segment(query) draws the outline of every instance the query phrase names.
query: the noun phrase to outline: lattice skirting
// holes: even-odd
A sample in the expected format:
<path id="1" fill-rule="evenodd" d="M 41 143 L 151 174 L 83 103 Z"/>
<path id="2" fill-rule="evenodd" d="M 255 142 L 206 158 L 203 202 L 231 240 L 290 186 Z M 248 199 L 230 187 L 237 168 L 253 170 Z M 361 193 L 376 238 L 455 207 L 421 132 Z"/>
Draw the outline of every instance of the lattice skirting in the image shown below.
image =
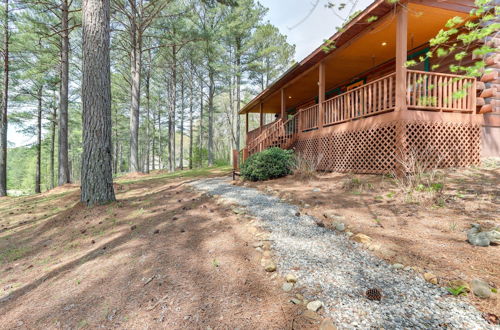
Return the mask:
<path id="1" fill-rule="evenodd" d="M 480 158 L 480 126 L 471 124 L 460 124 L 428 122 L 402 122 L 396 121 L 369 128 L 363 128 L 358 130 L 333 132 L 328 135 L 302 139 L 298 140 L 293 147 L 297 153 L 310 162 L 315 164 L 318 170 L 360 173 L 392 173 L 399 169 L 410 171 L 417 165 L 426 168 L 462 167 L 479 164 Z"/>

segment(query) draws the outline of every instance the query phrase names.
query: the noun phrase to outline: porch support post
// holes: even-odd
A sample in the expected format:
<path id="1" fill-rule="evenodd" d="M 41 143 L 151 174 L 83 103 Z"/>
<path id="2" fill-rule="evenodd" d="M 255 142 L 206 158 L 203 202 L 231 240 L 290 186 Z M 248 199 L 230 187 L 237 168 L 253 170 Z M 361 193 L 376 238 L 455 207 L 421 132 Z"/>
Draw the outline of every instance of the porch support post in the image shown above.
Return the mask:
<path id="1" fill-rule="evenodd" d="M 283 87 L 281 90 L 281 118 L 284 122 L 286 119 L 285 117 L 286 113 L 286 104 L 285 91 Z"/>
<path id="2" fill-rule="evenodd" d="M 263 104 L 264 103 L 260 102 L 259 107 L 260 119 L 259 124 L 260 122 L 260 133 L 262 132 L 263 122 L 264 121 L 263 114 Z"/>
<path id="3" fill-rule="evenodd" d="M 319 65 L 319 79 L 318 104 L 319 102 L 318 111 L 319 111 L 318 118 L 318 129 L 322 128 L 324 124 L 324 104 L 323 104 L 325 100 L 325 66 L 324 61 L 321 61 Z"/>
<path id="4" fill-rule="evenodd" d="M 406 98 L 407 88 L 406 84 L 407 78 L 407 70 L 405 64 L 407 60 L 407 31 L 408 25 L 407 2 L 402 2 L 397 5 L 396 21 L 397 19 L 396 38 L 396 67 L 395 90 L 395 111 L 406 110 L 407 106 Z"/>
<path id="5" fill-rule="evenodd" d="M 249 129 L 249 116 L 248 111 L 245 115 L 245 120 L 246 118 L 245 125 L 246 132 L 248 135 Z"/>

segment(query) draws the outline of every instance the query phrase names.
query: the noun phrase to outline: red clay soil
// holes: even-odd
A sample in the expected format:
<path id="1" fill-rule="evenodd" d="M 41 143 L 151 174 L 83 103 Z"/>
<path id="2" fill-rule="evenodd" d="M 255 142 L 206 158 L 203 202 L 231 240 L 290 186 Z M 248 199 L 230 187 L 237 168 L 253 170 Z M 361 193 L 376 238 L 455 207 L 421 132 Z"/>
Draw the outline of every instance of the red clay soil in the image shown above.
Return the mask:
<path id="1" fill-rule="evenodd" d="M 341 220 L 350 232 L 366 234 L 371 237 L 376 248 L 373 253 L 393 263 L 400 263 L 406 266 L 417 266 L 421 272 L 431 272 L 438 277 L 440 285 L 447 286 L 450 281 L 459 279 L 469 281 L 475 278 L 486 280 L 495 288 L 500 288 L 500 246 L 478 247 L 470 245 L 466 240 L 466 232 L 472 223 L 479 223 L 486 227 L 500 227 L 500 167 L 484 168 L 437 172 L 434 182 L 443 184 L 444 190 L 439 193 L 413 191 L 411 196 L 404 192 L 396 180 L 385 176 L 324 173 L 305 181 L 293 176 L 261 183 L 244 183 L 276 195 L 292 203 L 302 206 L 302 213 L 313 215 L 322 220 L 325 226 L 334 227 L 334 222 Z M 500 315 L 500 300 L 497 293 L 493 299 L 480 299 L 469 293 L 468 298 L 482 311 Z"/>
<path id="2" fill-rule="evenodd" d="M 115 327 L 129 329 L 147 328 L 168 329 L 294 329 L 317 327 L 317 322 L 300 315 L 304 308 L 289 303 L 290 296 L 281 290 L 282 279 L 265 272 L 260 264 L 260 254 L 253 247 L 254 238 L 249 229 L 249 218 L 235 214 L 230 207 L 216 204 L 213 199 L 191 190 L 184 179 L 151 180 L 129 184 L 117 184 L 118 202 L 105 206 L 89 209 L 78 203 L 79 193 L 76 186 L 68 186 L 37 196 L 1 199 L 0 205 L 0 329 L 43 329 Z"/>

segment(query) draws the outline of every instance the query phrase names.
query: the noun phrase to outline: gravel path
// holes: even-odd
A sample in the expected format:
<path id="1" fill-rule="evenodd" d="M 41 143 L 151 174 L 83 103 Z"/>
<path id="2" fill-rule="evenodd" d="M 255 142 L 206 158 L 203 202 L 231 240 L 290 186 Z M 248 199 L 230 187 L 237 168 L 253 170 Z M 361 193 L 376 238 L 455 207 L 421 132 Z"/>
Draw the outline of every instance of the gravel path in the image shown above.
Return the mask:
<path id="1" fill-rule="evenodd" d="M 318 299 L 324 302 L 325 312 L 330 315 L 339 328 L 380 328 L 391 329 L 412 328 L 425 329 L 450 327 L 464 329 L 499 329 L 488 324 L 474 307 L 462 300 L 448 295 L 446 290 L 428 283 L 413 271 L 395 270 L 387 263 L 351 241 L 345 235 L 317 226 L 313 217 L 307 216 L 296 216 L 297 207 L 283 202 L 279 199 L 265 194 L 255 189 L 231 185 L 229 179 L 217 178 L 197 181 L 192 183 L 195 188 L 217 196 L 246 208 L 248 213 L 259 218 L 265 227 L 271 234 L 272 248 L 277 258 L 278 271 L 283 274 L 294 273 L 299 279 L 298 284 L 306 288 L 306 298 L 309 290 L 310 299 Z M 381 302 L 367 300 L 363 293 L 370 288 L 381 288 L 384 296 Z"/>

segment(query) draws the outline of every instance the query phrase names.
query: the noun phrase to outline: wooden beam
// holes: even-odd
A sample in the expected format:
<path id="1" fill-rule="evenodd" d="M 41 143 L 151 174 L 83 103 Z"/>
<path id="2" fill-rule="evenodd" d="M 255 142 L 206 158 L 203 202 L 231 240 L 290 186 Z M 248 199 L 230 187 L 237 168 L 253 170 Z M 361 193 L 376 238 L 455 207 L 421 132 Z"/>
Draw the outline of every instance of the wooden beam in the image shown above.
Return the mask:
<path id="1" fill-rule="evenodd" d="M 285 116 L 286 114 L 286 101 L 285 90 L 283 87 L 281 90 L 281 118 L 282 120 L 286 120 Z"/>
<path id="2" fill-rule="evenodd" d="M 249 131 L 249 115 L 248 111 L 245 115 L 246 119 L 246 124 L 245 122 L 246 128 L 246 133 L 250 132 Z"/>
<path id="3" fill-rule="evenodd" d="M 396 36 L 396 67 L 395 90 L 395 111 L 406 110 L 406 99 L 407 87 L 406 89 L 407 70 L 405 64 L 407 60 L 407 40 L 408 18 L 408 14 L 407 3 L 401 3 L 397 6 L 396 21 L 397 19 Z"/>
<path id="4" fill-rule="evenodd" d="M 324 122 L 324 111 L 323 104 L 325 100 L 325 82 L 326 78 L 325 73 L 325 64 L 323 60 L 319 65 L 319 82 L 318 86 L 319 88 L 318 92 L 319 96 L 318 99 L 319 103 L 318 112 L 319 110 L 318 119 L 318 129 L 322 129 Z"/>
<path id="5" fill-rule="evenodd" d="M 410 0 L 409 2 L 430 7 L 438 8 L 462 13 L 469 13 L 471 9 L 475 7 L 473 1 L 465 0 L 444 1 L 426 0 Z"/>
<path id="6" fill-rule="evenodd" d="M 263 121 L 263 104 L 261 101 L 259 104 L 260 122 L 259 120 L 260 126 L 260 132 L 262 132 L 262 128 L 264 124 L 263 123 L 264 119 Z"/>

